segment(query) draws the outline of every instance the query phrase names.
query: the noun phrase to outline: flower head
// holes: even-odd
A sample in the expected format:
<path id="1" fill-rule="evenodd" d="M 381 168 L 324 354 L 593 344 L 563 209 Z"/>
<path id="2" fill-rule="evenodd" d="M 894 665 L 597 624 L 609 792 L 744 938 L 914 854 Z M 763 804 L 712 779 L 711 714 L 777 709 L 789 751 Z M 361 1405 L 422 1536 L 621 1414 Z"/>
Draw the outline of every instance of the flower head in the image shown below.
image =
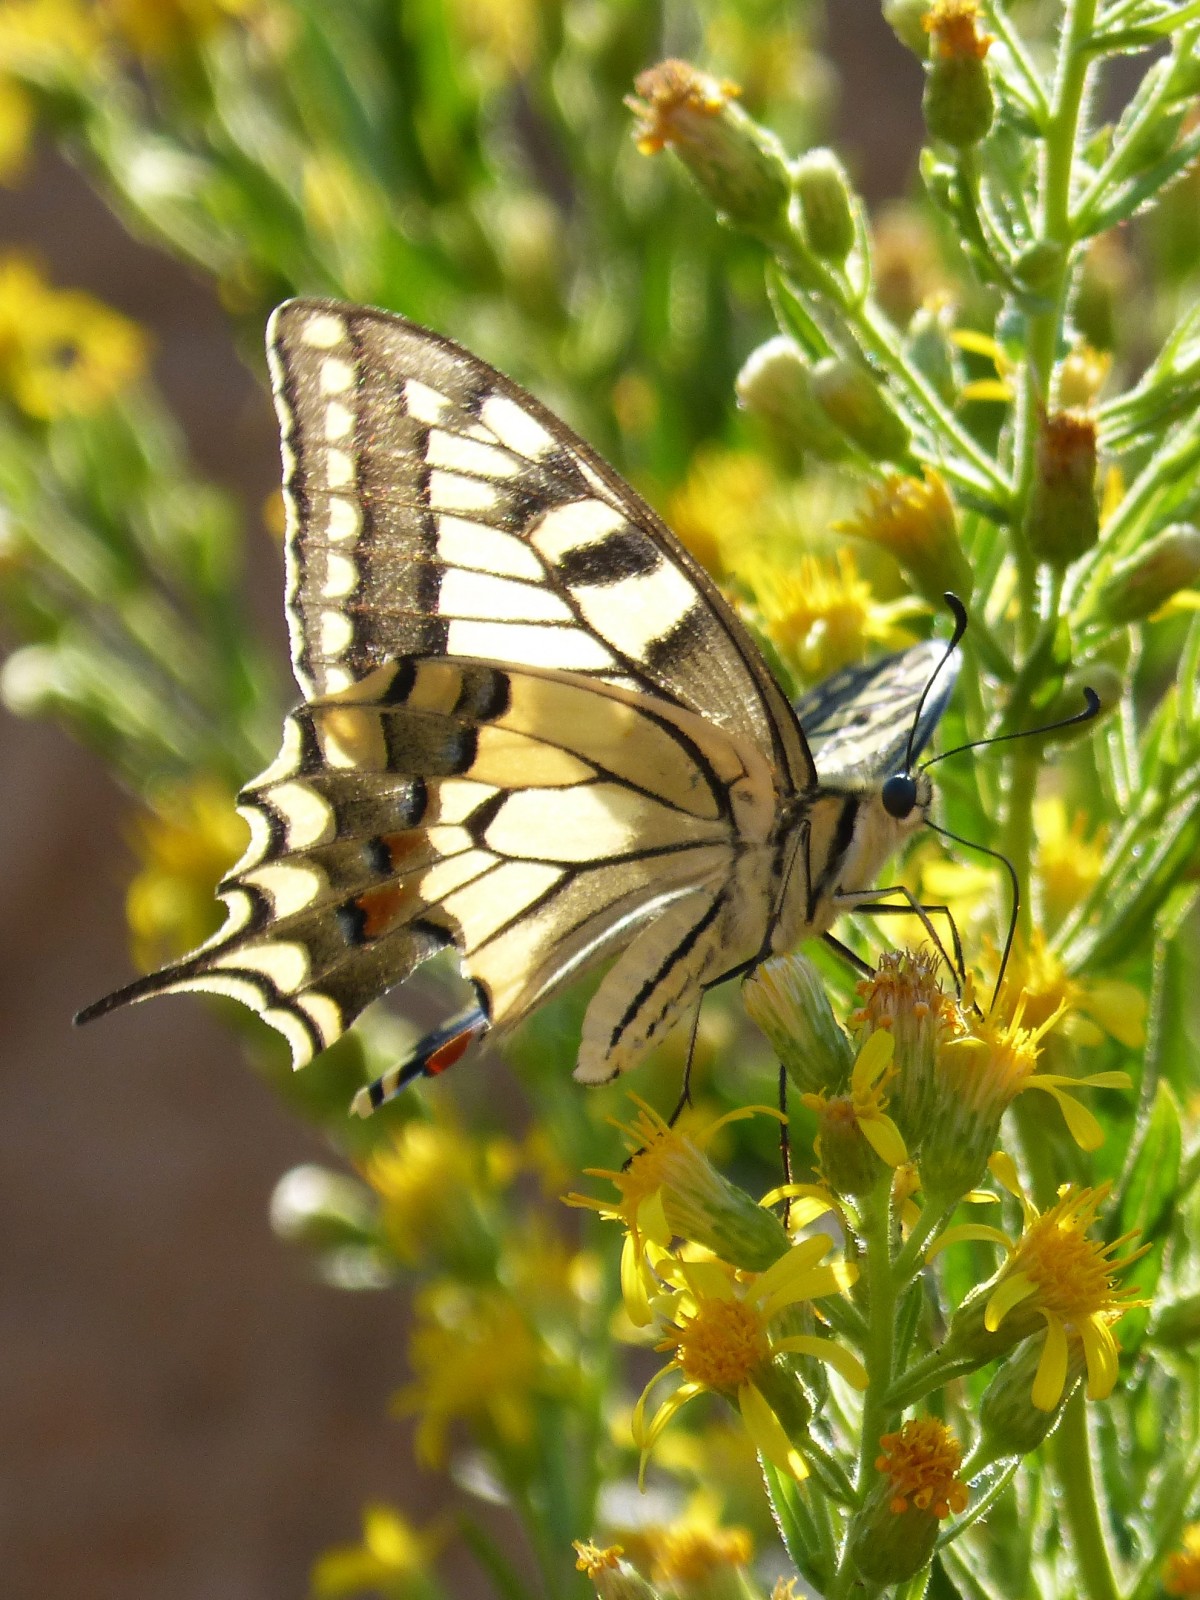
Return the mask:
<path id="1" fill-rule="evenodd" d="M 717 1392 L 736 1404 L 758 1450 L 782 1470 L 802 1479 L 807 1470 L 792 1434 L 797 1431 L 795 1415 L 788 1415 L 791 1431 L 784 1425 L 771 1369 L 777 1355 L 798 1354 L 829 1362 L 856 1386 L 865 1387 L 866 1375 L 856 1357 L 835 1342 L 815 1335 L 785 1333 L 778 1323 L 791 1324 L 787 1312 L 850 1286 L 857 1270 L 844 1262 L 823 1263 L 833 1241 L 822 1235 L 794 1245 L 763 1273 L 739 1273 L 719 1262 L 660 1257 L 655 1264 L 664 1291 L 652 1300 L 660 1338 L 657 1348 L 674 1352 L 669 1362 L 651 1379 L 634 1409 L 633 1434 L 642 1456 L 642 1473 L 654 1443 L 673 1416 L 689 1401 L 703 1392 Z M 683 1380 L 650 1418 L 647 1414 L 650 1395 L 661 1378 L 677 1373 Z M 794 1386 L 794 1413 L 803 1405 L 803 1392 Z"/>
<path id="2" fill-rule="evenodd" d="M 869 583 L 860 574 L 851 551 L 842 547 L 830 561 L 807 553 L 784 568 L 765 558 L 753 558 L 742 565 L 739 573 L 754 596 L 756 612 L 773 644 L 802 680 L 818 678 L 863 658 L 873 644 L 892 649 L 911 642 L 912 636 L 902 624 L 923 607 L 914 599 L 878 602 Z"/>
<path id="3" fill-rule="evenodd" d="M 486 1202 L 513 1174 L 513 1153 L 503 1140 L 484 1147 L 458 1127 L 414 1119 L 395 1131 L 388 1142 L 374 1148 L 363 1164 L 363 1175 L 382 1200 L 382 1224 L 396 1258 L 408 1264 L 435 1261 L 471 1278 L 495 1263 L 498 1242 L 485 1214 Z"/>
<path id="4" fill-rule="evenodd" d="M 923 479 L 893 473 L 868 488 L 865 501 L 854 517 L 839 525 L 839 530 L 882 547 L 894 557 L 921 595 L 935 605 L 948 588 L 968 599 L 973 587 L 973 574 L 961 545 L 954 506 L 945 482 L 932 468 L 926 468 Z"/>
<path id="5" fill-rule="evenodd" d="M 861 1575 L 878 1583 L 901 1582 L 921 1569 L 931 1557 L 941 1520 L 966 1508 L 968 1489 L 957 1475 L 962 1461 L 961 1446 L 952 1432 L 935 1417 L 907 1420 L 899 1430 L 882 1436 L 875 1467 L 880 1477 L 855 1521 L 850 1548 Z"/>
<path id="6" fill-rule="evenodd" d="M 1087 817 L 1079 810 L 1069 817 L 1066 806 L 1059 796 L 1047 796 L 1035 801 L 1034 823 L 1037 842 L 1035 876 L 1040 888 L 1041 910 L 1050 926 L 1055 928 L 1096 884 L 1103 868 L 1107 838 L 1105 829 L 1090 831 Z"/>
<path id="7" fill-rule="evenodd" d="M 223 783 L 212 777 L 201 777 L 160 793 L 152 810 L 135 818 L 130 837 L 141 864 L 126 893 L 126 913 L 135 963 L 146 971 L 195 949 L 213 933 L 221 918 L 213 889 L 244 852 L 247 831 L 232 803 L 232 795 Z"/>
<path id="8" fill-rule="evenodd" d="M 994 1353 L 1020 1341 L 1044 1324 L 1047 1333 L 1030 1392 L 1033 1406 L 1043 1412 L 1056 1407 L 1068 1380 L 1070 1340 L 1076 1337 L 1082 1344 L 1088 1373 L 1087 1394 L 1090 1400 L 1106 1399 L 1116 1384 L 1119 1350 L 1111 1325 L 1129 1308 L 1141 1303 L 1134 1290 L 1120 1288 L 1116 1277 L 1144 1253 L 1143 1248 L 1118 1259 L 1117 1252 L 1135 1236 L 1128 1233 L 1105 1245 L 1088 1234 L 1111 1187 L 1086 1188 L 1064 1185 L 1055 1204 L 1043 1213 L 1024 1195 L 1010 1159 L 997 1155 L 992 1170 L 1021 1201 L 1025 1227 L 1015 1245 L 998 1229 L 972 1224 L 947 1230 L 928 1255 L 965 1238 L 994 1241 L 1004 1248 L 1009 1258 L 993 1283 L 965 1301 L 951 1328 L 948 1345 Z M 987 1335 L 1003 1337 L 987 1350 Z"/>
<path id="9" fill-rule="evenodd" d="M 1096 492 L 1097 450 L 1097 421 L 1089 412 L 1062 410 L 1041 416 L 1035 451 L 1035 470 L 1025 522 L 1025 535 L 1036 557 L 1062 570 L 1094 546 L 1099 532 L 1099 510 Z"/>
<path id="10" fill-rule="evenodd" d="M 1058 1029 L 1079 1045 L 1097 1045 L 1109 1034 L 1131 1050 L 1144 1045 L 1147 1001 L 1141 990 L 1130 982 L 1109 978 L 1078 976 L 1069 972 L 1057 952 L 1048 944 L 1040 929 L 1035 928 L 1031 941 L 1014 945 L 1005 984 L 995 1010 L 1014 1019 L 1019 1008 L 1027 1025 L 1043 1028 L 1049 1039 Z"/>
<path id="11" fill-rule="evenodd" d="M 684 1514 L 668 1524 L 653 1522 L 632 1529 L 618 1528 L 624 1551 L 638 1568 L 647 1573 L 653 1584 L 677 1592 L 704 1594 L 703 1582 L 715 1573 L 745 1569 L 753 1558 L 753 1539 L 747 1527 L 724 1525 L 720 1519 L 718 1501 L 711 1492 L 702 1490 L 691 1497 Z"/>
<path id="12" fill-rule="evenodd" d="M 53 290 L 27 260 L 13 254 L 0 261 L 0 385 L 23 412 L 41 421 L 72 413 L 89 413 L 103 406 L 132 384 L 145 368 L 149 346 L 147 337 L 136 324 L 83 292 Z"/>
<path id="13" fill-rule="evenodd" d="M 937 1047 L 958 1018 L 954 1001 L 944 993 L 937 975 L 939 958 L 933 950 L 885 952 L 873 974 L 858 983 L 861 1006 L 851 1019 L 854 1024 L 888 1032 L 894 1042 L 895 1083 L 891 1093 L 892 1114 L 910 1147 L 918 1145 L 929 1118 L 934 1087 L 934 1066 Z"/>
<path id="14" fill-rule="evenodd" d="M 993 40 L 979 29 L 979 7 L 975 0 L 937 0 L 923 21 L 924 30 L 930 35 L 933 55 L 943 58 L 972 58 L 980 60 L 986 55 Z"/>
<path id="15" fill-rule="evenodd" d="M 803 1102 L 818 1113 L 818 1130 L 815 1145 L 822 1174 L 835 1193 L 854 1195 L 866 1193 L 875 1187 L 882 1175 L 881 1163 L 894 1169 L 907 1161 L 907 1151 L 902 1134 L 886 1109 L 889 1103 L 886 1091 L 896 1072 L 893 1061 L 895 1043 L 891 1033 L 882 1028 L 870 1034 L 860 1050 L 853 1067 L 847 1093 L 831 1097 L 821 1093 L 802 1096 Z"/>
<path id="16" fill-rule="evenodd" d="M 444 1529 L 418 1531 L 398 1512 L 383 1504 L 369 1504 L 363 1511 L 363 1538 L 361 1544 L 334 1547 L 320 1556 L 312 1569 L 311 1590 L 316 1600 L 336 1600 L 370 1591 L 417 1596 L 426 1592 L 432 1562 L 446 1538 Z"/>

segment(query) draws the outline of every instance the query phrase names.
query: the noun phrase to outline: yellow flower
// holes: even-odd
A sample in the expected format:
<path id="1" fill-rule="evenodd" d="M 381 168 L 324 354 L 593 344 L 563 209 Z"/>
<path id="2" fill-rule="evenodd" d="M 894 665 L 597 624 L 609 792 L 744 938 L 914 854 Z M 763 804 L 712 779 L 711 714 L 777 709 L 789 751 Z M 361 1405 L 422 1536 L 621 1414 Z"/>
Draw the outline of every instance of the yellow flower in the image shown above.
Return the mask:
<path id="1" fill-rule="evenodd" d="M 968 1489 L 956 1476 L 962 1461 L 961 1445 L 947 1427 L 935 1417 L 907 1420 L 899 1431 L 881 1436 L 881 1453 L 874 1466 L 890 1480 L 891 1497 L 888 1508 L 896 1515 L 904 1513 L 910 1504 L 941 1519 L 964 1510 L 968 1501 Z"/>
<path id="2" fill-rule="evenodd" d="M 927 1254 L 927 1260 L 944 1247 L 964 1239 L 992 1241 L 1002 1246 L 1009 1257 L 991 1287 L 981 1294 L 984 1332 L 995 1335 L 1010 1316 L 1013 1342 L 1034 1332 L 1040 1317 L 1047 1333 L 1032 1386 L 1031 1401 L 1036 1409 L 1049 1412 L 1057 1405 L 1067 1380 L 1070 1338 L 1082 1341 L 1088 1373 L 1087 1396 L 1094 1401 L 1110 1396 L 1118 1375 L 1119 1348 L 1111 1326 L 1130 1307 L 1145 1303 L 1117 1285 L 1116 1276 L 1140 1257 L 1148 1246 L 1116 1260 L 1116 1252 L 1135 1235 L 1126 1234 L 1105 1245 L 1087 1235 L 1112 1185 L 1089 1188 L 1064 1185 L 1055 1204 L 1042 1214 L 1023 1192 L 1011 1159 L 999 1154 L 991 1163 L 994 1174 L 1020 1201 L 1024 1215 L 1023 1231 L 1015 1246 L 1002 1231 L 973 1223 L 950 1229 Z M 956 1342 L 952 1324 L 949 1344 Z"/>
<path id="3" fill-rule="evenodd" d="M 876 600 L 868 582 L 860 576 L 852 553 L 843 547 L 831 561 L 806 553 L 784 567 L 754 552 L 739 568 L 739 574 L 751 591 L 763 628 L 786 662 L 802 679 L 817 679 L 863 658 L 874 645 L 891 650 L 912 643 L 913 636 L 901 624 L 925 608 L 913 598 L 884 603 Z"/>
<path id="4" fill-rule="evenodd" d="M 890 474 L 867 489 L 865 500 L 854 517 L 838 525 L 838 530 L 876 545 L 890 553 L 926 600 L 937 605 L 946 589 L 968 599 L 973 587 L 973 573 L 961 545 L 954 505 L 944 480 L 933 469 L 925 468 L 923 480 L 900 474 Z"/>
<path id="5" fill-rule="evenodd" d="M 814 1143 L 822 1174 L 837 1194 L 861 1194 L 873 1188 L 882 1174 L 862 1143 L 886 1166 L 899 1167 L 909 1159 L 903 1136 L 885 1109 L 889 1102 L 885 1090 L 897 1073 L 892 1061 L 896 1041 L 886 1028 L 871 1033 L 858 1053 L 851 1074 L 848 1095 L 829 1097 L 822 1093 L 802 1095 L 802 1102 L 817 1112 L 819 1129 Z"/>
<path id="6" fill-rule="evenodd" d="M 617 1570 L 624 1552 L 620 1545 L 602 1547 L 590 1541 L 574 1540 L 573 1545 L 577 1555 L 576 1569 L 594 1580 L 604 1572 Z"/>
<path id="7" fill-rule="evenodd" d="M 526 1448 L 534 1432 L 534 1401 L 540 1396 L 565 1392 L 570 1377 L 511 1298 L 500 1291 L 474 1291 L 446 1280 L 431 1286 L 417 1300 L 415 1325 L 407 1349 L 415 1380 L 393 1396 L 392 1409 L 397 1415 L 418 1415 L 414 1452 L 422 1463 L 436 1468 L 446 1461 L 448 1428 L 457 1418 L 466 1421 L 489 1447 L 502 1452 Z"/>
<path id="8" fill-rule="evenodd" d="M 850 1019 L 854 1026 L 887 1030 L 894 1042 L 893 1066 L 896 1080 L 891 1093 L 892 1115 L 910 1147 L 918 1145 L 929 1119 L 934 1085 L 935 1054 L 948 1029 L 957 1023 L 956 1004 L 943 990 L 937 975 L 941 959 L 935 950 L 924 948 L 884 953 L 874 972 L 856 985 L 862 1004 Z"/>
<path id="9" fill-rule="evenodd" d="M 27 260 L 11 254 L 0 260 L 0 383 L 21 410 L 43 421 L 70 413 L 86 413 L 101 408 L 140 377 L 145 367 L 150 344 L 139 326 L 83 292 L 52 290 Z"/>
<path id="10" fill-rule="evenodd" d="M 746 1527 L 721 1525 L 718 1500 L 710 1490 L 701 1490 L 690 1498 L 684 1514 L 669 1524 L 647 1523 L 632 1529 L 617 1528 L 624 1554 L 655 1583 L 674 1592 L 677 1588 L 688 1589 L 718 1570 L 739 1570 L 747 1566 L 753 1558 L 753 1538 Z"/>
<path id="11" fill-rule="evenodd" d="M 1103 866 L 1108 830 L 1101 828 L 1088 836 L 1088 820 L 1082 812 L 1076 812 L 1069 819 L 1065 803 L 1057 796 L 1048 796 L 1035 802 L 1034 825 L 1037 842 L 1035 876 L 1040 888 L 1041 909 L 1050 927 L 1056 927 L 1073 907 L 1081 901 L 1097 882 Z"/>
<path id="12" fill-rule="evenodd" d="M 784 519 L 781 484 L 765 458 L 749 451 L 709 447 L 696 453 L 685 479 L 668 500 L 667 517 L 674 531 L 695 557 L 718 579 L 727 576 L 738 548 L 726 542 L 741 539 L 746 528 L 756 527 L 763 516 L 773 525 Z"/>
<path id="13" fill-rule="evenodd" d="M 926 1566 L 933 1553 L 942 1519 L 966 1509 L 968 1489 L 957 1475 L 962 1461 L 961 1446 L 952 1432 L 937 1418 L 927 1417 L 907 1420 L 898 1431 L 883 1435 L 874 1465 L 880 1476 L 854 1520 L 849 1549 L 861 1576 L 879 1585 L 904 1581 Z"/>
<path id="14" fill-rule="evenodd" d="M 508 1183 L 515 1169 L 515 1153 L 507 1141 L 497 1140 L 485 1145 L 456 1126 L 414 1119 L 395 1131 L 388 1142 L 374 1149 L 363 1163 L 362 1174 L 381 1197 L 383 1228 L 395 1257 L 409 1265 L 434 1260 L 470 1277 L 495 1263 L 498 1245 L 494 1226 L 488 1226 L 486 1201 Z"/>
<path id="15" fill-rule="evenodd" d="M 115 32 L 136 53 L 148 61 L 157 61 L 203 41 L 222 26 L 244 17 L 262 4 L 262 0 L 101 0 L 100 9 L 106 13 Z"/>
<path id="16" fill-rule="evenodd" d="M 730 80 L 719 80 L 681 60 L 666 60 L 639 75 L 636 81 L 637 98 L 629 97 L 627 103 L 639 118 L 635 133 L 638 150 L 647 155 L 658 153 L 669 145 L 688 144 L 696 139 L 703 122 L 717 118 L 741 92 Z"/>
<path id="17" fill-rule="evenodd" d="M 934 56 L 948 59 L 972 58 L 982 60 L 993 42 L 992 37 L 978 30 L 979 8 L 974 0 L 937 0 L 923 21 L 924 30 L 930 34 Z"/>
<path id="18" fill-rule="evenodd" d="M 1107 1033 L 1132 1050 L 1145 1043 L 1146 996 L 1134 985 L 1122 980 L 1076 976 L 1067 972 L 1059 956 L 1047 944 L 1040 929 L 1035 929 L 1029 946 L 1014 946 L 1004 987 L 996 1010 L 1015 1016 L 1018 1008 L 1029 1023 L 1048 1033 L 1058 1027 L 1080 1045 L 1097 1045 Z"/>
<path id="19" fill-rule="evenodd" d="M 1168 1595 L 1180 1597 L 1200 1597 L 1200 1523 L 1192 1523 L 1184 1529 L 1180 1548 L 1167 1557 L 1162 1570 L 1163 1588 Z"/>
<path id="20" fill-rule="evenodd" d="M 312 1594 L 319 1600 L 334 1600 L 371 1591 L 398 1597 L 411 1593 L 415 1598 L 428 1593 L 426 1580 L 437 1553 L 446 1540 L 445 1529 L 418 1531 L 399 1513 L 384 1504 L 369 1504 L 363 1511 L 363 1539 L 360 1545 L 339 1546 L 327 1551 L 315 1562 L 311 1577 Z"/>
<path id="21" fill-rule="evenodd" d="M 671 1256 L 655 1260 L 664 1292 L 655 1298 L 653 1307 L 663 1339 L 656 1348 L 675 1351 L 670 1361 L 650 1380 L 635 1407 L 631 1427 L 640 1452 L 642 1477 L 653 1445 L 668 1423 L 687 1402 L 704 1392 L 717 1392 L 736 1404 L 757 1449 L 768 1461 L 799 1479 L 807 1474 L 803 1458 L 763 1390 L 772 1387 L 771 1362 L 777 1354 L 796 1353 L 827 1361 L 856 1387 L 866 1387 L 866 1374 L 856 1356 L 830 1340 L 806 1334 L 780 1334 L 771 1324 L 793 1308 L 843 1290 L 855 1281 L 858 1270 L 845 1262 L 821 1263 L 833 1242 L 825 1235 L 794 1245 L 764 1273 L 738 1273 L 718 1261 L 687 1261 Z M 678 1373 L 683 1380 L 649 1419 L 646 1412 L 653 1388 L 663 1377 Z"/>
<path id="22" fill-rule="evenodd" d="M 246 828 L 233 806 L 233 798 L 224 784 L 213 778 L 205 777 L 163 792 L 152 810 L 135 819 L 131 842 L 142 863 L 126 892 L 126 913 L 135 963 L 145 972 L 196 949 L 221 925 L 220 907 L 213 890 L 245 850 Z"/>
<path id="23" fill-rule="evenodd" d="M 42 83 L 60 72 L 92 64 L 104 47 L 104 30 L 96 9 L 77 0 L 6 0 L 0 8 L 0 59 L 6 71 Z"/>

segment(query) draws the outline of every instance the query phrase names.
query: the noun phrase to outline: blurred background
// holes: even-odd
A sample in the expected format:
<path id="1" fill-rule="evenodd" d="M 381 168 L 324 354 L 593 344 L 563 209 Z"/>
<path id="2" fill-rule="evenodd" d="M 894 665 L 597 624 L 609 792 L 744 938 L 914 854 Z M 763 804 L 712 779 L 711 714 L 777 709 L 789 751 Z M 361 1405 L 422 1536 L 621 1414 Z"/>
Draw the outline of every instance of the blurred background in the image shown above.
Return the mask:
<path id="1" fill-rule="evenodd" d="M 271 1235 L 267 1206 L 279 1174 L 296 1163 L 329 1155 L 325 1139 L 298 1120 L 245 1064 L 237 1040 L 200 1001 L 179 998 L 121 1013 L 82 1032 L 70 1028 L 72 1012 L 131 976 L 124 893 L 136 866 L 131 803 L 105 761 L 51 722 L 3 715 L 0 981 L 5 1032 L 0 1075 L 0 1454 L 0 1589 L 15 1600 L 105 1600 L 274 1600 L 305 1593 L 312 1559 L 324 1546 L 356 1537 L 363 1501 L 389 1498 L 417 1511 L 436 1503 L 442 1481 L 413 1467 L 406 1425 L 385 1416 L 386 1399 L 401 1378 L 403 1329 L 394 1296 L 330 1293 Z M 54 285 L 87 290 L 150 332 L 152 376 L 180 423 L 194 471 L 227 493 L 246 531 L 239 585 L 249 628 L 282 678 L 285 655 L 278 540 L 268 531 L 278 473 L 276 423 L 260 376 L 235 349 L 234 326 L 253 362 L 270 280 L 265 272 L 237 303 L 226 280 L 220 305 L 212 276 L 167 251 L 125 197 L 126 228 L 44 131 L 32 134 L 23 169 L 0 194 L 2 248 L 31 252 Z M 772 27 L 796 24 L 775 51 L 785 99 L 801 73 L 805 96 L 785 138 L 830 137 L 874 207 L 908 192 L 920 135 L 920 69 L 881 20 L 878 0 L 838 0 L 829 6 L 770 7 Z M 707 415 L 693 418 L 672 463 L 640 462 L 666 498 L 693 444 L 720 437 L 734 408 L 730 376 L 768 325 L 760 278 L 749 271 L 746 313 L 727 330 Z M 705 34 L 716 8 L 668 5 L 634 70 L 675 48 L 719 69 L 720 40 Z M 571 386 L 547 342 L 522 352 L 517 375 L 557 405 Z M 462 0 L 454 9 L 495 49 L 498 6 Z M 476 343 L 480 325 L 456 326 L 452 302 L 427 296 L 446 332 Z M 631 84 L 612 79 L 606 116 L 628 143 L 619 97 Z M 725 23 L 754 31 L 755 6 L 725 6 Z M 492 315 L 504 321 L 504 284 L 491 290 Z M 673 192 L 686 184 L 663 166 L 662 182 Z M 588 177 L 591 194 L 607 182 L 603 170 Z M 484 351 L 503 364 L 503 337 Z M 626 240 L 636 272 L 639 240 Z M 786 60 L 789 38 L 804 60 Z"/>

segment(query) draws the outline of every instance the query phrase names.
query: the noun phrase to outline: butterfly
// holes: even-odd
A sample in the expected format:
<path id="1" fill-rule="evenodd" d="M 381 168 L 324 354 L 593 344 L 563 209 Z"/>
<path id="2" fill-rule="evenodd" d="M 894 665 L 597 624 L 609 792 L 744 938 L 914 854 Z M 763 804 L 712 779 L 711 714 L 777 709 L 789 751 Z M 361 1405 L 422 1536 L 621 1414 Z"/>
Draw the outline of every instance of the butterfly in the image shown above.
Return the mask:
<path id="1" fill-rule="evenodd" d="M 913 768 L 951 694 L 958 658 L 936 640 L 833 676 L 793 707 L 749 634 L 709 577 L 647 504 L 594 451 L 533 397 L 460 346 L 397 315 L 320 299 L 283 303 L 268 324 L 268 352 L 281 431 L 287 516 L 285 601 L 294 671 L 305 701 L 286 718 L 280 756 L 238 796 L 251 843 L 220 887 L 226 925 L 194 954 L 95 1003 L 78 1021 L 157 994 L 203 990 L 239 999 L 285 1036 L 298 1067 L 334 1042 L 366 1006 L 440 950 L 453 946 L 476 1001 L 354 1101 L 364 1115 L 414 1077 L 442 1072 L 486 1031 L 507 1032 L 580 974 L 615 955 L 586 1010 L 575 1077 L 600 1083 L 633 1066 L 715 985 L 807 939 L 827 937 L 837 916 L 893 891 L 871 888 L 887 859 L 928 817 L 931 781 Z"/>

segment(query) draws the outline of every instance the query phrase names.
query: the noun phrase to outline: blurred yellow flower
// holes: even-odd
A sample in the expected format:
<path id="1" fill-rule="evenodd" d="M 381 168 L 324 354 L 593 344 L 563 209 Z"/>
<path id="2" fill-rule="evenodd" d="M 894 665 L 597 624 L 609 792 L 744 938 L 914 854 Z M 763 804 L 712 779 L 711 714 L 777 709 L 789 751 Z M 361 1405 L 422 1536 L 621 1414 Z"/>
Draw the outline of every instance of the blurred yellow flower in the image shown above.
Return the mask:
<path id="1" fill-rule="evenodd" d="M 105 29 L 97 7 L 77 0 L 6 0 L 0 7 L 0 60 L 6 73 L 18 74 L 33 81 L 44 82 L 66 67 L 92 64 L 105 45 Z"/>
<path id="2" fill-rule="evenodd" d="M 683 544 L 718 579 L 728 574 L 726 541 L 739 539 L 748 526 L 754 527 L 763 515 L 763 509 L 778 492 L 778 480 L 764 457 L 748 451 L 735 451 L 711 447 L 697 452 L 681 485 L 670 495 L 666 517 Z"/>
<path id="3" fill-rule="evenodd" d="M 870 585 L 860 574 L 851 551 L 841 549 L 829 560 L 808 553 L 785 564 L 754 551 L 739 566 L 739 576 L 753 595 L 757 615 L 768 636 L 788 665 L 804 680 L 818 679 L 866 656 L 874 646 L 896 650 L 913 642 L 913 636 L 902 623 L 925 609 L 921 601 L 910 597 L 891 602 L 877 602 Z"/>
<path id="4" fill-rule="evenodd" d="M 137 54 L 149 61 L 157 61 L 203 40 L 224 24 L 244 17 L 262 6 L 264 0 L 99 0 L 98 9 L 105 14 L 115 34 Z"/>
<path id="5" fill-rule="evenodd" d="M 1193 1523 L 1184 1528 L 1180 1548 L 1168 1556 L 1162 1568 L 1162 1585 L 1168 1595 L 1178 1597 L 1200 1597 L 1200 1523 Z"/>
<path id="6" fill-rule="evenodd" d="M 149 352 L 149 337 L 134 323 L 82 291 L 52 289 L 28 260 L 16 254 L 0 258 L 0 384 L 22 411 L 43 421 L 74 412 L 86 413 L 102 407 L 139 378 L 145 368 Z"/>
<path id="7" fill-rule="evenodd" d="M 11 78 L 0 76 L 0 184 L 13 187 L 21 180 L 27 168 L 36 115 L 32 99 L 22 86 Z"/>
<path id="8" fill-rule="evenodd" d="M 719 1500 L 710 1489 L 702 1489 L 691 1497 L 682 1515 L 668 1524 L 650 1522 L 631 1529 L 617 1528 L 623 1552 L 656 1585 L 675 1591 L 698 1583 L 718 1571 L 741 1570 L 752 1562 L 754 1547 L 752 1535 L 746 1527 L 722 1525 Z"/>
<path id="9" fill-rule="evenodd" d="M 397 1511 L 378 1503 L 366 1506 L 363 1513 L 363 1538 L 360 1544 L 335 1547 L 323 1553 L 313 1565 L 310 1585 L 315 1600 L 333 1600 L 364 1593 L 381 1593 L 398 1600 L 411 1594 L 414 1598 L 428 1594 L 425 1581 L 438 1552 L 447 1540 L 444 1528 L 418 1531 Z"/>
<path id="10" fill-rule="evenodd" d="M 1057 953 L 1049 947 L 1040 928 L 1035 928 L 1029 945 L 1014 945 L 1005 982 L 997 1003 L 997 1012 L 1014 1019 L 1018 1006 L 1028 1025 L 1050 1032 L 1057 1026 L 1078 1045 L 1098 1045 L 1107 1033 L 1131 1050 L 1145 1043 L 1146 997 L 1138 987 L 1128 981 L 1100 977 L 1094 978 L 1068 973 Z"/>
<path id="11" fill-rule="evenodd" d="M 433 1261 L 469 1276 L 494 1266 L 499 1246 L 496 1229 L 486 1218 L 486 1201 L 509 1182 L 515 1169 L 515 1153 L 507 1140 L 480 1141 L 458 1126 L 414 1119 L 395 1131 L 388 1142 L 375 1148 L 363 1163 L 362 1174 L 381 1197 L 383 1229 L 394 1254 L 407 1265 Z"/>
<path id="12" fill-rule="evenodd" d="M 392 1398 L 393 1414 L 418 1416 L 414 1452 L 429 1467 L 441 1467 L 447 1459 L 449 1427 L 455 1420 L 467 1421 L 486 1447 L 502 1453 L 525 1448 L 533 1437 L 535 1400 L 541 1395 L 564 1392 L 570 1377 L 512 1298 L 501 1290 L 478 1290 L 444 1280 L 426 1288 L 416 1302 L 416 1324 L 409 1338 L 408 1355 L 415 1379 Z"/>
<path id="13" fill-rule="evenodd" d="M 1069 816 L 1064 801 L 1056 796 L 1048 796 L 1035 801 L 1034 826 L 1036 841 L 1035 878 L 1040 888 L 1041 911 L 1050 928 L 1056 927 L 1073 907 L 1093 888 L 1102 871 L 1108 830 L 1102 827 L 1089 833 L 1088 819 L 1080 810 Z"/>
<path id="14" fill-rule="evenodd" d="M 134 962 L 146 972 L 192 951 L 216 931 L 222 920 L 221 906 L 214 898 L 214 888 L 244 852 L 247 840 L 246 825 L 235 810 L 231 791 L 215 778 L 203 777 L 161 793 L 152 809 L 134 820 L 130 840 L 142 863 L 126 892 L 126 913 Z"/>

